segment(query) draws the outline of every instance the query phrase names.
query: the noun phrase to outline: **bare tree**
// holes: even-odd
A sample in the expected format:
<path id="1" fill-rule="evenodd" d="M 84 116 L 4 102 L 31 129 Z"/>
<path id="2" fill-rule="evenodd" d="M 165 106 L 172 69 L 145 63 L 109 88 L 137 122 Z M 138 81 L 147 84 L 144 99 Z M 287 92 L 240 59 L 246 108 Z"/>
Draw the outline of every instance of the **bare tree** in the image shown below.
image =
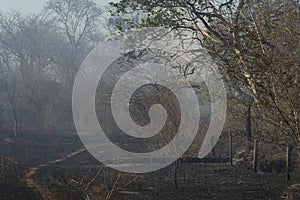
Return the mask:
<path id="1" fill-rule="evenodd" d="M 90 45 L 92 36 L 96 33 L 100 34 L 97 28 L 99 24 L 100 19 L 102 12 L 100 8 L 91 0 L 50 0 L 46 5 L 45 9 L 54 15 L 56 20 L 60 26 L 64 34 L 66 35 L 69 45 L 71 51 L 70 52 L 69 58 L 67 66 L 65 66 L 68 74 L 67 80 L 69 85 L 73 85 L 73 80 L 81 62 L 87 53 L 85 48 Z"/>
<path id="2" fill-rule="evenodd" d="M 42 128 L 46 122 L 47 113 L 55 114 L 53 107 L 56 104 L 55 99 L 59 83 L 62 79 L 58 75 L 56 65 L 53 63 L 61 59 L 60 57 L 63 50 L 63 41 L 61 35 L 58 34 L 58 30 L 52 20 L 42 15 L 30 15 L 25 17 L 17 13 L 10 13 L 6 14 L 1 14 L 0 33 L 1 37 L 0 42 L 0 60 L 5 72 L 2 80 L 7 96 L 7 100 L 10 105 L 14 123 L 14 131 L 16 136 L 17 129 L 21 126 L 20 120 L 26 115 L 25 121 L 27 125 L 31 124 L 37 128 Z"/>
<path id="3" fill-rule="evenodd" d="M 13 72 L 8 60 L 5 59 L 6 56 L 4 56 L 2 51 L 1 56 L 0 64 L 1 68 L 0 85 L 4 90 L 6 98 L 10 106 L 13 122 L 13 127 L 14 137 L 17 137 L 19 125 L 19 102 L 16 89 L 17 89 L 17 84 L 16 82 L 17 80 L 14 73 Z"/>

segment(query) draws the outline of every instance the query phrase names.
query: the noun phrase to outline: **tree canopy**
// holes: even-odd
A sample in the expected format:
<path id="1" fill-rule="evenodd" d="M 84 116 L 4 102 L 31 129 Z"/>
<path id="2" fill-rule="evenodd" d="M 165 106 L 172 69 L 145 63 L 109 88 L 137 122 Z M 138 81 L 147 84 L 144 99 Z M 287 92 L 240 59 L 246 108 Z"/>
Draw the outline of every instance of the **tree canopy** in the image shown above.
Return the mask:
<path id="1" fill-rule="evenodd" d="M 299 9 L 300 5 L 298 0 L 226 0 L 222 1 L 202 0 L 178 0 L 174 1 L 166 0 L 122 0 L 118 3 L 111 3 L 117 9 L 113 14 L 123 18 L 132 27 L 154 27 L 159 26 L 178 30 L 182 29 L 192 32 L 191 36 L 199 41 L 199 46 L 205 47 L 210 54 L 219 65 L 230 85 L 234 87 L 236 86 L 245 90 L 253 97 L 256 110 L 256 116 L 252 116 L 260 125 L 259 130 L 269 132 L 269 136 L 273 139 L 279 135 L 280 141 L 284 138 L 300 147 L 300 111 L 299 96 L 300 92 L 298 86 L 299 82 L 300 20 Z"/>

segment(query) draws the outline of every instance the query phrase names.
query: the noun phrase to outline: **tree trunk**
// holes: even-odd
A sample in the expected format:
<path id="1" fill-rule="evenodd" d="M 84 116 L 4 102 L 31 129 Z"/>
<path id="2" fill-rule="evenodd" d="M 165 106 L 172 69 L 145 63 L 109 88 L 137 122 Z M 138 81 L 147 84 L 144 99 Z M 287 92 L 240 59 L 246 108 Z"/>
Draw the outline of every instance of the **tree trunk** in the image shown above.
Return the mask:
<path id="1" fill-rule="evenodd" d="M 17 110 L 17 106 L 15 101 L 14 98 L 10 98 L 10 96 L 8 99 L 10 103 L 12 110 L 13 115 L 14 127 L 13 126 L 14 135 L 15 139 L 17 137 L 18 129 L 18 121 Z"/>
<path id="2" fill-rule="evenodd" d="M 173 178 L 174 186 L 176 190 L 178 189 L 177 176 L 179 164 L 179 160 L 176 160 L 174 164 L 173 173 Z"/>
<path id="3" fill-rule="evenodd" d="M 253 169 L 254 173 L 257 173 L 258 161 L 259 142 L 260 141 L 256 140 L 254 142 L 254 146 L 253 155 L 254 153 L 253 158 Z"/>
<path id="4" fill-rule="evenodd" d="M 17 121 L 16 117 L 14 117 L 14 137 L 17 138 L 18 130 L 18 119 Z"/>
<path id="5" fill-rule="evenodd" d="M 247 111 L 246 127 L 247 137 L 247 138 L 249 142 L 252 138 L 252 134 L 251 119 L 251 103 L 249 103 Z"/>

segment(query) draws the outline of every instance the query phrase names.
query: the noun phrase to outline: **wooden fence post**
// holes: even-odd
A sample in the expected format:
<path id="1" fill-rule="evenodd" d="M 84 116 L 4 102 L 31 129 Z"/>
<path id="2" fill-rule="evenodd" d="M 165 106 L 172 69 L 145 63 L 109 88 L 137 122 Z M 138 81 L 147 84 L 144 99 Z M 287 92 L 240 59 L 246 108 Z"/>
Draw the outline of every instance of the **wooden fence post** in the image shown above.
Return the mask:
<path id="1" fill-rule="evenodd" d="M 288 183 L 290 179 L 290 160 L 291 162 L 290 155 L 290 148 L 288 145 L 286 148 L 286 183 Z"/>
<path id="2" fill-rule="evenodd" d="M 173 181 L 176 191 L 178 188 L 178 181 L 177 183 L 178 179 L 177 181 L 178 170 L 179 164 L 179 160 L 177 160 L 174 162 L 174 166 L 173 171 L 174 169 L 173 174 Z"/>
<path id="3" fill-rule="evenodd" d="M 256 138 L 254 141 L 254 151 L 253 166 L 253 170 L 255 174 L 257 171 L 258 156 L 258 152 L 259 150 L 258 145 L 259 147 L 259 142 Z"/>
<path id="4" fill-rule="evenodd" d="M 230 165 L 233 166 L 233 154 L 232 139 L 232 133 L 230 128 L 230 126 L 228 130 L 229 138 L 229 153 Z"/>

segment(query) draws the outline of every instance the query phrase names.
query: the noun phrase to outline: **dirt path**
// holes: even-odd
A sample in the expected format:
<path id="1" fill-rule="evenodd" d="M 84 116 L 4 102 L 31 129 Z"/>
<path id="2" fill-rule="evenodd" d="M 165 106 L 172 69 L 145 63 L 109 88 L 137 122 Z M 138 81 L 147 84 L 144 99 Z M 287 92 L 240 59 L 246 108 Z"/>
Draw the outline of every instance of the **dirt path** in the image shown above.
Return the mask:
<path id="1" fill-rule="evenodd" d="M 41 188 L 39 188 L 39 186 L 35 184 L 34 176 L 38 171 L 41 168 L 46 167 L 51 165 L 60 163 L 70 158 L 77 156 L 77 155 L 86 151 L 87 151 L 86 148 L 81 148 L 71 153 L 67 155 L 66 155 L 61 158 L 54 160 L 51 161 L 46 163 L 40 164 L 36 166 L 30 167 L 26 172 L 24 181 L 28 188 L 32 189 L 36 194 L 38 196 L 42 199 L 46 199 L 48 198 L 43 198 L 43 196 L 41 192 Z"/>

